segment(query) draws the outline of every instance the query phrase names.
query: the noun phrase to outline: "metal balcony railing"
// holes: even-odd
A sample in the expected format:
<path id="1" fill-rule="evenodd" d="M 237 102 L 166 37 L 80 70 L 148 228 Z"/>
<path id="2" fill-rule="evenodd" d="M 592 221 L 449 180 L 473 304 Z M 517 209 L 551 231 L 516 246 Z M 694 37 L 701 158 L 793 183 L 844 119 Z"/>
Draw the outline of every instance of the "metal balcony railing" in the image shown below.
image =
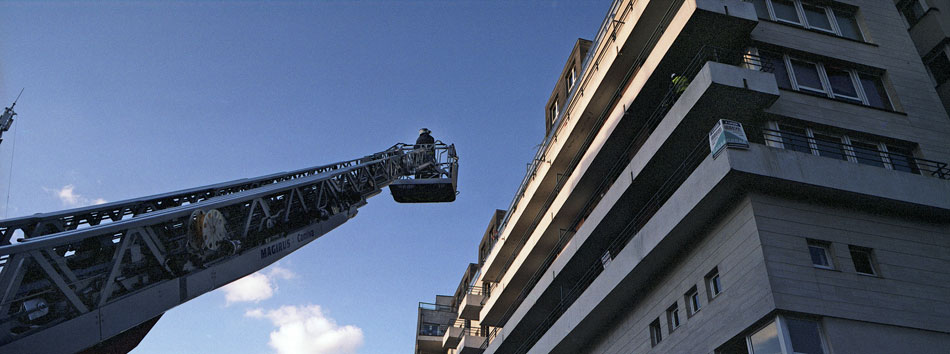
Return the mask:
<path id="1" fill-rule="evenodd" d="M 455 312 L 455 308 L 451 306 L 430 303 L 420 302 L 418 307 L 421 309 L 433 311 L 440 311 L 453 313 Z"/>
<path id="2" fill-rule="evenodd" d="M 488 287 L 480 286 L 470 286 L 467 290 L 466 294 L 475 295 L 488 295 L 489 293 L 489 289 Z"/>
<path id="3" fill-rule="evenodd" d="M 762 129 L 766 144 L 786 149 L 835 159 L 852 161 L 862 164 L 876 166 L 909 173 L 927 175 L 943 179 L 950 179 L 950 169 L 946 163 L 923 159 L 904 154 L 870 149 L 866 147 L 857 147 L 851 144 L 847 144 L 841 139 L 835 140 L 817 137 L 812 137 L 792 132 L 767 129 Z"/>
<path id="4" fill-rule="evenodd" d="M 525 285 L 518 297 L 509 307 L 503 317 L 502 323 L 506 322 L 544 274 L 576 232 L 580 225 L 590 214 L 632 158 L 639 150 L 656 128 L 688 86 L 707 62 L 715 62 L 743 67 L 753 70 L 771 72 L 773 68 L 770 62 L 763 61 L 761 57 L 747 52 L 732 50 L 711 46 L 704 46 L 697 53 L 687 66 L 676 75 L 687 78 L 684 80 L 677 80 L 671 85 L 669 90 L 624 149 L 621 155 L 628 157 L 619 159 L 611 167 L 606 177 L 591 195 L 582 210 L 573 221 L 568 229 L 562 231 L 558 241 L 552 251 Z M 557 189 L 553 192 L 556 196 Z M 512 257 L 517 256 L 517 251 Z M 507 270 L 508 265 L 503 269 Z"/>

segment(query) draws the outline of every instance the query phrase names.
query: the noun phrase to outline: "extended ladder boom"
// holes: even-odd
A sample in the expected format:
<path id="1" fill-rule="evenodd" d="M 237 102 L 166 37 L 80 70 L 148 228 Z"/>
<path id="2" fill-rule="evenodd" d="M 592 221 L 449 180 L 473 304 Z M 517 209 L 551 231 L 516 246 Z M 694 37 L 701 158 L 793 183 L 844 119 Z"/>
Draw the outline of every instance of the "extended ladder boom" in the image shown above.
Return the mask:
<path id="1" fill-rule="evenodd" d="M 458 167 L 454 147 L 439 142 L 426 146 L 396 145 L 385 151 L 354 160 L 249 179 L 244 179 L 147 197 L 0 221 L 0 352 L 36 353 L 73 352 L 89 348 L 117 335 L 141 332 L 135 343 L 147 332 L 128 330 L 143 324 L 150 326 L 166 310 L 269 265 L 352 218 L 367 199 L 391 183 L 412 184 L 418 194 L 425 195 L 426 188 L 451 186 L 453 200 Z"/>

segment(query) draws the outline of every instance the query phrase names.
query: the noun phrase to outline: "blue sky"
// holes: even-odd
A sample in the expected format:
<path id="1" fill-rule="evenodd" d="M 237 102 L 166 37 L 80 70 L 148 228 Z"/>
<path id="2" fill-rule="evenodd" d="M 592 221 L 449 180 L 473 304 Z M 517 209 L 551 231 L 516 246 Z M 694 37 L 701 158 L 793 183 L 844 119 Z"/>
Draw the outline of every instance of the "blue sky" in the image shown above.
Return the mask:
<path id="1" fill-rule="evenodd" d="M 302 334 L 334 334 L 360 353 L 408 353 L 413 349 L 417 302 L 453 292 L 467 264 L 476 260 L 476 247 L 494 209 L 508 205 L 543 134 L 544 107 L 576 38 L 592 38 L 610 4 L 607 0 L 570 2 L 178 2 L 0 2 L 0 103 L 7 106 L 22 86 L 27 88 L 17 106 L 18 119 L 0 145 L 0 214 L 11 217 L 106 201 L 112 201 L 350 159 L 386 149 L 397 142 L 413 142 L 419 127 L 429 127 L 436 138 L 457 145 L 460 161 L 459 198 L 452 204 L 403 205 L 393 202 L 387 191 L 373 198 L 352 220 L 228 292 L 217 290 L 167 312 L 135 353 L 284 353 Z"/>

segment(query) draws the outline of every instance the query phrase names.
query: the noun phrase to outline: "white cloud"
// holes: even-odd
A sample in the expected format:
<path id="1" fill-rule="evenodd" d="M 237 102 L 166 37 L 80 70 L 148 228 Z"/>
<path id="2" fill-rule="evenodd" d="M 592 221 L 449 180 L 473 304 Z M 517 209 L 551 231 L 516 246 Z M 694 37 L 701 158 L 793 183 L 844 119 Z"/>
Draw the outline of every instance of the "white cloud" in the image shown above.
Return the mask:
<path id="1" fill-rule="evenodd" d="M 270 333 L 270 340 L 268 344 L 280 354 L 313 354 L 336 353 L 344 354 L 353 353 L 363 344 L 363 334 L 361 329 L 355 326 L 340 326 L 332 319 L 326 316 L 319 305 L 309 305 L 305 306 L 283 306 L 275 310 L 265 311 L 261 309 L 248 310 L 244 315 L 253 318 L 268 319 L 278 328 Z"/>
<path id="2" fill-rule="evenodd" d="M 221 288 L 225 295 L 226 305 L 239 302 L 257 302 L 271 298 L 278 289 L 276 282 L 277 279 L 289 279 L 295 277 L 295 274 L 289 270 L 278 265 L 274 265 L 268 270 L 262 270 L 235 281 Z"/>
<path id="3" fill-rule="evenodd" d="M 107 202 L 105 199 L 101 198 L 90 199 L 82 196 L 82 195 L 75 193 L 75 185 L 70 184 L 58 189 L 43 188 L 46 192 L 51 193 L 59 199 L 65 207 L 77 207 L 81 206 L 102 204 Z"/>

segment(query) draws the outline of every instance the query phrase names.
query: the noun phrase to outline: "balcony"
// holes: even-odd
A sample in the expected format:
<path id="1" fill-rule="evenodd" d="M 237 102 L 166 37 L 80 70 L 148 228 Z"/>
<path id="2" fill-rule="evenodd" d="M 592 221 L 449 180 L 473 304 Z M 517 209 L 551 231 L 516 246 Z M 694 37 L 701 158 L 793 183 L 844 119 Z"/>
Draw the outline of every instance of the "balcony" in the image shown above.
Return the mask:
<path id="1" fill-rule="evenodd" d="M 479 320 L 482 304 L 487 294 L 486 288 L 481 286 L 470 286 L 460 302 L 458 315 L 460 319 L 475 320 Z"/>
<path id="2" fill-rule="evenodd" d="M 457 347 L 462 338 L 463 332 L 465 329 L 465 320 L 457 320 L 453 325 L 446 328 L 443 335 L 442 340 L 442 349 L 444 350 L 453 349 Z"/>
<path id="3" fill-rule="evenodd" d="M 442 304 L 422 303 L 420 301 L 418 309 L 418 323 L 416 339 L 416 354 L 440 354 L 444 353 L 443 346 L 443 338 L 449 328 L 455 320 L 457 311 L 453 307 Z M 452 297 L 440 297 L 450 302 Z"/>
<path id="4" fill-rule="evenodd" d="M 482 354 L 485 350 L 487 340 L 485 334 L 480 328 L 466 328 L 462 330 L 461 340 L 456 348 L 457 354 Z"/>
<path id="5" fill-rule="evenodd" d="M 490 343 L 488 352 L 524 353 L 528 348 L 540 352 L 574 352 L 584 350 L 577 346 L 602 333 L 602 324 L 616 316 L 616 309 L 625 306 L 653 284 L 653 277 L 661 273 L 684 246 L 694 242 L 710 219 L 721 215 L 724 206 L 734 203 L 736 197 L 748 193 L 779 195 L 795 198 L 807 197 L 810 202 L 850 206 L 856 209 L 878 212 L 899 213 L 904 216 L 941 220 L 950 217 L 950 184 L 947 180 L 947 164 L 905 156 L 887 155 L 895 168 L 852 161 L 795 150 L 767 146 L 754 134 L 749 134 L 751 143 L 748 150 L 725 149 L 718 157 L 709 156 L 708 150 L 702 148 L 676 161 L 680 165 L 667 179 L 631 222 L 624 226 L 625 231 L 614 239 L 608 249 L 612 262 L 606 265 L 599 259 L 586 259 L 586 267 L 579 264 L 574 267 L 585 274 L 566 287 L 571 289 L 558 304 L 545 312 L 548 319 L 529 329 L 533 336 L 515 338 L 511 332 L 494 334 L 515 343 L 500 350 L 500 344 Z M 628 190 L 637 183 L 622 181 Z M 709 143 L 698 138 L 700 147 Z M 896 162 L 902 159 L 913 163 Z"/>
<path id="6" fill-rule="evenodd" d="M 833 136 L 822 137 L 817 134 L 809 136 L 788 131 L 782 131 L 770 129 L 761 129 L 765 145 L 818 156 L 914 174 L 936 177 L 942 179 L 950 179 L 950 170 L 947 163 L 918 158 L 911 155 L 879 150 L 872 144 L 865 144 L 858 146 L 844 142 L 840 139 L 832 141 Z"/>
<path id="7" fill-rule="evenodd" d="M 485 261 L 482 271 L 487 281 L 499 281 L 511 264 L 510 260 L 520 252 L 539 223 L 543 221 L 554 195 L 566 186 L 566 182 L 577 166 L 579 156 L 586 152 L 603 126 L 612 124 L 607 119 L 615 108 L 624 105 L 619 98 L 627 91 L 637 91 L 642 82 L 629 86 L 632 76 L 657 69 L 656 56 L 663 57 L 664 52 L 674 45 L 680 51 L 687 47 L 698 48 L 704 44 L 729 45 L 748 36 L 758 21 L 752 5 L 738 0 L 702 0 L 640 1 L 616 0 L 606 17 L 584 62 L 578 83 L 568 97 L 563 110 L 532 161 L 500 227 L 501 234 Z M 679 55 L 671 55 L 675 60 L 689 60 Z M 670 71 L 665 71 L 665 80 L 668 85 Z"/>
<path id="8" fill-rule="evenodd" d="M 551 254 L 564 247 L 592 197 L 598 196 L 597 190 L 603 187 L 611 166 L 624 165 L 635 153 L 628 145 L 662 104 L 667 111 L 675 100 L 662 101 L 670 89 L 670 73 L 677 73 L 681 76 L 695 75 L 705 62 L 706 58 L 692 66 L 690 62 L 705 43 L 734 48 L 739 38 L 748 38 L 756 23 L 754 9 L 746 2 L 689 0 L 668 2 L 651 2 L 632 6 L 641 16 L 625 20 L 635 24 L 634 33 L 617 36 L 626 40 L 624 65 L 631 70 L 622 78 L 625 89 L 614 92 L 587 93 L 589 100 L 608 104 L 588 107 L 591 119 L 597 121 L 587 134 L 575 138 L 572 131 L 560 151 L 557 146 L 548 149 L 559 156 L 549 165 L 544 163 L 538 171 L 547 171 L 547 176 L 555 178 L 552 188 L 534 190 L 533 194 L 525 194 L 525 198 L 542 201 L 536 210 L 511 210 L 501 241 L 497 245 L 502 251 L 492 253 L 483 268 L 486 280 L 497 283 L 482 310 L 481 321 L 492 326 L 503 326 L 530 290 L 532 279 L 541 276 Z M 761 103 L 762 97 L 751 97 L 744 101 L 733 98 L 735 90 L 744 88 L 741 80 L 713 88 L 720 96 L 719 102 L 733 102 L 751 106 Z M 558 164 L 557 159 L 569 159 L 566 164 Z M 653 16 L 648 21 L 642 17 L 647 14 Z M 609 65 L 621 65 L 618 60 Z M 655 121 L 663 118 L 663 111 Z M 558 141 L 566 139 L 562 133 Z M 747 85 L 757 84 L 753 79 Z M 718 28 L 713 33 L 709 28 Z"/>
<path id="9" fill-rule="evenodd" d="M 704 138 L 717 118 L 749 119 L 778 98 L 779 91 L 769 67 L 756 56 L 744 52 L 711 47 L 705 47 L 693 55 L 690 63 L 677 71 L 688 79 L 682 80 L 685 90 L 677 85 L 663 92 L 667 94 L 652 107 L 638 107 L 652 113 L 645 116 L 628 145 L 620 154 L 632 158 L 618 161 L 603 177 L 603 184 L 586 198 L 586 206 L 579 214 L 561 246 L 548 254 L 536 276 L 529 280 L 516 303 L 521 302 L 504 325 L 503 337 L 507 343 L 500 343 L 496 352 L 518 351 L 519 345 L 537 340 L 544 331 L 536 328 L 549 326 L 561 314 L 550 311 L 582 292 L 586 285 L 576 283 L 577 279 L 594 279 L 599 272 L 588 262 L 597 263 L 603 270 L 602 257 L 613 258 L 620 244 L 615 235 L 632 235 L 636 225 L 648 221 L 663 202 L 689 174 L 702 156 Z M 639 212 L 629 206 L 643 207 Z"/>

